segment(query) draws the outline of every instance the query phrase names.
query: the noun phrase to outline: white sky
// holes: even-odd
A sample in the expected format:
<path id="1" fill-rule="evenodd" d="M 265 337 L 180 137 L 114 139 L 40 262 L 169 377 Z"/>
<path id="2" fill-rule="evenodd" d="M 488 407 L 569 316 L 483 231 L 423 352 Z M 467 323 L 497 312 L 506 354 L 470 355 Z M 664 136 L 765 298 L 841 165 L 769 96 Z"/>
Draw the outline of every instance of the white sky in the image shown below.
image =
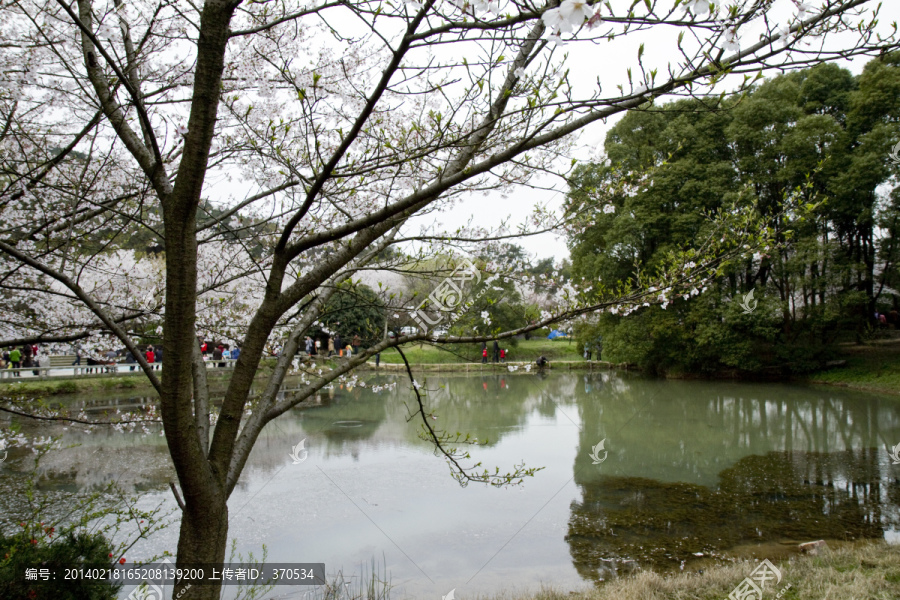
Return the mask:
<path id="1" fill-rule="evenodd" d="M 661 76 L 666 72 L 667 62 L 681 58 L 672 54 L 678 29 L 660 32 L 657 28 L 651 33 L 637 33 L 625 38 L 618 38 L 608 46 L 610 50 L 615 49 L 615 56 L 606 56 L 603 45 L 593 47 L 570 44 L 563 47 L 569 54 L 568 63 L 574 85 L 595 86 L 598 76 L 607 94 L 613 94 L 617 84 L 627 84 L 626 68 L 636 66 L 637 47 L 643 42 L 645 46 L 643 61 L 648 71 L 657 67 Z M 511 229 L 526 220 L 536 204 L 544 204 L 555 209 L 561 208 L 567 187 L 562 179 L 545 177 L 535 181 L 542 187 L 554 187 L 557 191 L 538 190 L 520 186 L 510 197 L 504 198 L 498 193 L 474 194 L 456 203 L 451 212 L 419 218 L 412 222 L 415 228 L 438 221 L 450 230 L 465 225 L 472 219 L 474 223 L 486 227 L 499 223 L 509 216 Z M 572 154 L 582 162 L 602 158 L 603 143 L 607 132 L 625 113 L 609 119 L 607 123 L 598 122 L 584 129 L 578 136 L 578 150 Z M 537 258 L 554 257 L 558 261 L 569 256 L 564 237 L 548 233 L 521 239 L 518 243 Z M 894 0 L 881 6 L 878 31 L 889 32 L 891 23 L 900 21 L 900 2 Z M 766 17 L 777 23 L 785 22 L 796 11 L 789 0 L 778 0 Z M 870 57 L 859 57 L 852 61 L 845 60 L 836 63 L 856 74 L 860 73 Z M 742 34 L 742 39 L 754 43 L 759 31 L 752 29 Z M 834 37 L 828 47 L 839 45 L 841 38 Z M 657 102 L 662 103 L 676 99 L 661 97 Z M 727 84 L 716 89 L 716 93 L 728 88 Z M 806 0 L 808 4 L 817 5 L 816 0 Z"/>
<path id="2" fill-rule="evenodd" d="M 627 36 L 619 36 L 613 41 L 593 45 L 582 43 L 570 43 L 555 51 L 568 53 L 566 64 L 575 97 L 588 97 L 600 80 L 605 97 L 617 96 L 616 85 L 624 85 L 627 94 L 629 90 L 626 69 L 632 67 L 636 86 L 638 82 L 637 65 L 638 46 L 643 43 L 645 47 L 642 61 L 646 71 L 656 68 L 659 72 L 658 82 L 664 81 L 670 60 L 676 63 L 682 58 L 676 51 L 676 38 L 681 29 L 654 27 L 652 31 L 631 33 Z M 431 229 L 435 221 L 443 226 L 434 229 L 448 231 L 470 224 L 487 228 L 495 227 L 507 218 L 511 230 L 528 218 L 538 203 L 555 210 L 561 208 L 567 189 L 564 179 L 544 176 L 533 183 L 548 190 L 520 186 L 504 198 L 500 193 L 476 194 L 457 200 L 448 212 L 426 215 L 411 220 L 408 231 L 418 231 L 422 226 Z M 607 123 L 597 122 L 578 133 L 577 143 L 571 154 L 581 162 L 603 159 L 603 140 L 608 131 L 625 113 L 609 118 Z M 518 240 L 528 253 L 538 258 L 553 257 L 558 261 L 569 256 L 564 236 L 548 233 Z M 765 17 L 775 25 L 789 22 L 797 12 L 792 0 L 777 0 Z M 900 21 L 900 2 L 893 0 L 881 6 L 878 31 L 884 34 L 891 34 L 891 23 Z M 742 46 L 754 43 L 764 29 L 761 22 L 741 31 Z M 852 61 L 842 61 L 837 63 L 858 75 L 870 57 L 859 57 Z M 213 182 L 210 177 L 211 188 L 231 192 L 244 186 L 233 181 Z M 828 46 L 833 49 L 852 45 L 856 36 L 832 37 Z M 715 89 L 715 93 L 734 89 L 742 76 L 732 76 Z M 621 14 L 620 8 L 630 6 L 631 0 L 611 0 L 617 14 Z M 656 99 L 660 104 L 672 100 L 673 96 Z M 817 5 L 816 0 L 805 0 L 808 4 Z M 568 160 L 563 166 L 568 169 Z"/>

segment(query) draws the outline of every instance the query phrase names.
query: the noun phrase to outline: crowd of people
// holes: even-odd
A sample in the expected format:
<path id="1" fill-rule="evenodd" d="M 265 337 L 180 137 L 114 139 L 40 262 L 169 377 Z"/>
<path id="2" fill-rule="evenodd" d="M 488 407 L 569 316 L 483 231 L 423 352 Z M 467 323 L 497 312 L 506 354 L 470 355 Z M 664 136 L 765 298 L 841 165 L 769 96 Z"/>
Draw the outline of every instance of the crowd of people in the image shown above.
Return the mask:
<path id="1" fill-rule="evenodd" d="M 130 371 L 135 371 L 139 365 L 139 360 L 129 349 L 125 348 L 117 351 L 112 349 L 106 351 L 96 348 L 87 351 L 78 344 L 74 348 L 75 358 L 71 365 L 76 366 L 87 365 L 86 372 L 91 374 L 96 366 L 98 372 L 102 370 L 111 371 L 114 366 L 121 362 L 128 366 Z M 201 352 L 204 360 L 216 362 L 218 367 L 226 367 L 226 360 L 236 360 L 240 355 L 240 347 L 222 343 L 216 344 L 201 340 Z M 164 356 L 163 346 L 159 345 L 148 344 L 137 347 L 141 355 L 152 370 L 161 370 Z"/>
<path id="2" fill-rule="evenodd" d="M 505 348 L 501 348 L 498 341 L 494 339 L 493 346 L 493 363 L 505 363 L 509 355 L 509 350 Z M 488 364 L 488 349 L 487 342 L 482 342 L 482 364 Z"/>
<path id="3" fill-rule="evenodd" d="M 49 355 L 45 353 L 40 355 L 37 345 L 26 344 L 19 346 L 4 350 L 0 359 L 0 369 L 18 369 L 49 366 Z M 20 371 L 16 371 L 12 374 L 17 377 L 21 375 Z M 39 371 L 34 371 L 33 374 L 37 375 Z"/>
<path id="4" fill-rule="evenodd" d="M 304 340 L 304 350 L 307 355 L 311 357 L 323 357 L 327 358 L 333 356 L 350 357 L 359 354 L 362 342 L 359 335 L 355 334 L 349 344 L 344 340 L 338 332 L 332 336 L 328 336 L 323 339 L 318 337 L 315 339 L 307 335 Z"/>

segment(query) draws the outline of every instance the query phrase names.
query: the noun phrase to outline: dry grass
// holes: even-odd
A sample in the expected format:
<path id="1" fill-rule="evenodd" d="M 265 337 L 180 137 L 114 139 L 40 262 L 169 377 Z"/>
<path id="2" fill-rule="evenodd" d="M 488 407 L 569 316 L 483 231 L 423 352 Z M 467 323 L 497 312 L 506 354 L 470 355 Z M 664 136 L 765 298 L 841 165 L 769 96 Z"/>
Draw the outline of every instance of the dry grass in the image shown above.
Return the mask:
<path id="1" fill-rule="evenodd" d="M 767 586 L 763 599 L 772 600 L 783 587 L 791 585 L 781 596 L 781 600 L 900 600 L 900 549 L 881 542 L 859 544 L 821 552 L 819 556 L 802 556 L 776 563 L 783 577 L 780 584 Z M 758 562 L 753 560 L 708 568 L 702 575 L 694 574 L 663 575 L 652 572 L 643 572 L 631 577 L 615 580 L 599 588 L 579 592 L 557 591 L 548 589 L 532 595 L 504 594 L 492 596 L 490 600 L 724 600 L 739 583 L 752 572 Z"/>

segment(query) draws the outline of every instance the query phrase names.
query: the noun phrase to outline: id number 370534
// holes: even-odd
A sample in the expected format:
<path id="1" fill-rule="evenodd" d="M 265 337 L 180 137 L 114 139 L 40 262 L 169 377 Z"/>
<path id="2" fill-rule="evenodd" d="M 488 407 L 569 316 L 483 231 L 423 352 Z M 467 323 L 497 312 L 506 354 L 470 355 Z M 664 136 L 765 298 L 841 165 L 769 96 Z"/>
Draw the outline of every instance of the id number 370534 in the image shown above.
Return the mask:
<path id="1" fill-rule="evenodd" d="M 315 577 L 313 569 L 296 568 L 279 568 L 274 570 L 274 580 L 294 580 L 298 581 L 303 580 L 314 579 Z"/>

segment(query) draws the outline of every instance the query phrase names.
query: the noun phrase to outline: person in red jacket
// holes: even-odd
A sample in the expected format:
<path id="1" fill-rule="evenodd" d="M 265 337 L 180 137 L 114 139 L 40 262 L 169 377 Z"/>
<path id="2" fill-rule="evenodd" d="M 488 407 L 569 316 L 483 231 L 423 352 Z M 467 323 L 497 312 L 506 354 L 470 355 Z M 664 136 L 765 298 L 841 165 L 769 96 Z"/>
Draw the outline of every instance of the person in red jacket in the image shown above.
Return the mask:
<path id="1" fill-rule="evenodd" d="M 488 351 L 486 347 L 484 347 L 482 351 L 482 364 L 486 364 L 487 363 Z"/>
<path id="2" fill-rule="evenodd" d="M 153 345 L 149 346 L 145 354 L 146 359 L 148 363 L 152 365 L 155 361 L 155 354 L 153 349 Z M 152 366 L 151 369 L 153 368 Z"/>

